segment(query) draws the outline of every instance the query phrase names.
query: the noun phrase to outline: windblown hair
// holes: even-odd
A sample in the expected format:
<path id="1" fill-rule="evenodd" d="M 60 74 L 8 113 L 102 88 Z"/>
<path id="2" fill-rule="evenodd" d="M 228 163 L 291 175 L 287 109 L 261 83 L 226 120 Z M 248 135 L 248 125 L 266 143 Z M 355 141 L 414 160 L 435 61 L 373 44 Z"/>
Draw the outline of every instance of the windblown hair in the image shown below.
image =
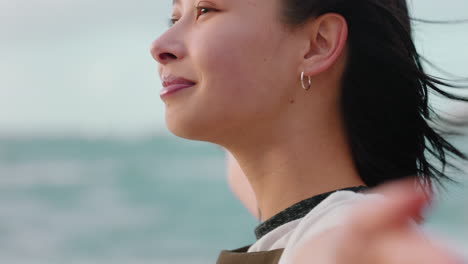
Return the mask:
<path id="1" fill-rule="evenodd" d="M 363 181 L 370 187 L 389 181 L 417 175 L 421 182 L 431 187 L 433 182 L 442 184 L 444 180 L 452 181 L 445 173 L 446 166 L 453 166 L 446 158 L 452 156 L 467 160 L 464 154 L 442 137 L 442 133 L 428 124 L 443 119 L 433 111 L 428 102 L 428 93 L 432 91 L 449 99 L 467 101 L 467 99 L 448 92 L 439 87 L 455 87 L 455 86 L 425 73 L 422 64 L 423 59 L 417 52 L 412 37 L 411 23 L 406 0 L 281 0 L 283 7 L 281 14 L 285 24 L 293 28 L 301 26 L 311 19 L 326 13 L 338 13 L 346 19 L 349 29 L 348 44 L 348 64 L 342 79 L 341 102 L 342 116 L 355 165 Z M 433 158 L 439 165 L 432 164 Z"/>

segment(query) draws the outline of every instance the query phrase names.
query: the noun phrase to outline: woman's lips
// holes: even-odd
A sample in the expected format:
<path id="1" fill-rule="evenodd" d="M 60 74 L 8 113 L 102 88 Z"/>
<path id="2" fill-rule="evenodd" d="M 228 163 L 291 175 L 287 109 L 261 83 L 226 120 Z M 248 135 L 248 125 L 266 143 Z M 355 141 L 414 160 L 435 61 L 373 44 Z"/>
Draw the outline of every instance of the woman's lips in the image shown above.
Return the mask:
<path id="1" fill-rule="evenodd" d="M 177 92 L 183 89 L 189 88 L 195 85 L 195 82 L 190 81 L 180 77 L 176 77 L 170 76 L 163 79 L 163 83 L 162 84 L 163 88 L 160 93 L 161 98 Z"/>
<path id="2" fill-rule="evenodd" d="M 178 91 L 183 89 L 188 88 L 194 85 L 195 84 L 175 84 L 166 87 L 161 90 L 160 95 L 162 97 L 164 97 L 177 92 Z"/>

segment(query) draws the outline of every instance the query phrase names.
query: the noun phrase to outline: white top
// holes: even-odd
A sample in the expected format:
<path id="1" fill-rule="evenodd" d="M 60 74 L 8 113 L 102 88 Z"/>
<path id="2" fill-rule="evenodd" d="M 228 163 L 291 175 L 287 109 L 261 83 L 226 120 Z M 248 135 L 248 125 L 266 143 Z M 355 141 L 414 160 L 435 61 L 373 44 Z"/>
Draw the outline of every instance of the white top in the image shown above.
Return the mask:
<path id="1" fill-rule="evenodd" d="M 379 199 L 383 195 L 356 193 L 352 191 L 337 191 L 329 196 L 315 207 L 304 217 L 287 223 L 276 228 L 265 235 L 258 240 L 249 248 L 248 252 L 270 251 L 276 249 L 285 248 L 278 264 L 291 264 L 290 259 L 297 248 L 313 237 L 325 231 L 343 224 L 346 220 L 352 206 L 357 202 L 369 199 Z"/>

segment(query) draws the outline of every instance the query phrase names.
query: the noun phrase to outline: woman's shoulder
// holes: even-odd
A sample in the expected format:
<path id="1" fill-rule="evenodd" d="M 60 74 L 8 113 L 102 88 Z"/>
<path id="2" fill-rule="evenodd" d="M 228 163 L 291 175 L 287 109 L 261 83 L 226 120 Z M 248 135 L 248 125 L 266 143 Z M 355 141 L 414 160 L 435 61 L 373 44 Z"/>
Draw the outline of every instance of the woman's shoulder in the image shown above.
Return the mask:
<path id="1" fill-rule="evenodd" d="M 349 191 L 337 191 L 332 194 L 319 204 L 304 217 L 301 222 L 300 226 L 297 228 L 308 228 L 311 224 L 315 224 L 317 222 L 323 222 L 323 218 L 327 218 L 329 220 L 336 219 L 341 221 L 345 219 L 341 217 L 345 217 L 348 211 L 352 210 L 352 206 L 359 202 L 362 202 L 368 200 L 383 199 L 383 195 L 371 193 L 365 193 Z"/>
<path id="2" fill-rule="evenodd" d="M 316 205 L 302 217 L 298 219 L 290 221 L 272 230 L 258 240 L 249 248 L 249 252 L 254 252 L 265 251 L 283 248 L 289 249 L 294 247 L 303 240 L 323 231 L 336 226 L 346 220 L 346 210 L 359 201 L 378 199 L 379 195 L 359 193 L 352 191 L 336 191 Z M 301 211 L 307 210 L 307 206 L 299 206 L 300 208 L 293 212 L 287 213 L 301 213 Z"/>
<path id="3" fill-rule="evenodd" d="M 319 204 L 304 217 L 300 221 L 295 228 L 284 247 L 285 249 L 281 259 L 286 260 L 289 258 L 294 250 L 313 237 L 346 223 L 347 216 L 351 213 L 355 204 L 359 202 L 368 201 L 366 200 L 385 199 L 381 194 L 358 193 L 351 191 L 337 191 L 329 196 Z M 288 262 L 279 262 L 283 264 Z"/>
<path id="4" fill-rule="evenodd" d="M 307 237 L 334 227 L 344 223 L 348 214 L 352 211 L 353 207 L 356 203 L 368 200 L 383 199 L 383 196 L 378 194 L 360 193 L 349 191 L 337 191 L 329 196 L 319 204 L 304 217 L 301 220 L 295 230 L 294 235 L 290 238 L 290 243 L 294 243 L 300 241 L 303 237 L 307 238 Z"/>

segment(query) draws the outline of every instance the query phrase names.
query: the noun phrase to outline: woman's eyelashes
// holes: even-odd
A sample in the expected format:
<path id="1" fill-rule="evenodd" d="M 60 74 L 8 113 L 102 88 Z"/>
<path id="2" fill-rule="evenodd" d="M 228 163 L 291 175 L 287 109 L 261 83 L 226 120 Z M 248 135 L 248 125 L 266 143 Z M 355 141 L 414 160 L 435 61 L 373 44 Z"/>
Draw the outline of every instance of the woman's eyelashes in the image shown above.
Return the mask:
<path id="1" fill-rule="evenodd" d="M 202 16 L 208 13 L 212 12 L 216 12 L 219 10 L 207 5 L 212 5 L 204 1 L 197 3 L 197 6 L 194 7 L 195 11 L 195 20 L 197 20 Z M 174 17 L 168 20 L 169 27 L 170 27 L 177 23 L 180 19 L 181 18 Z"/>
<path id="2" fill-rule="evenodd" d="M 196 9 L 196 19 L 197 19 L 203 15 L 207 14 L 208 13 L 217 11 L 217 10 L 211 7 L 197 6 Z"/>
<path id="3" fill-rule="evenodd" d="M 200 1 L 195 5 L 196 13 L 196 19 L 203 15 L 216 10 L 214 7 L 214 4 L 208 1 Z"/>

